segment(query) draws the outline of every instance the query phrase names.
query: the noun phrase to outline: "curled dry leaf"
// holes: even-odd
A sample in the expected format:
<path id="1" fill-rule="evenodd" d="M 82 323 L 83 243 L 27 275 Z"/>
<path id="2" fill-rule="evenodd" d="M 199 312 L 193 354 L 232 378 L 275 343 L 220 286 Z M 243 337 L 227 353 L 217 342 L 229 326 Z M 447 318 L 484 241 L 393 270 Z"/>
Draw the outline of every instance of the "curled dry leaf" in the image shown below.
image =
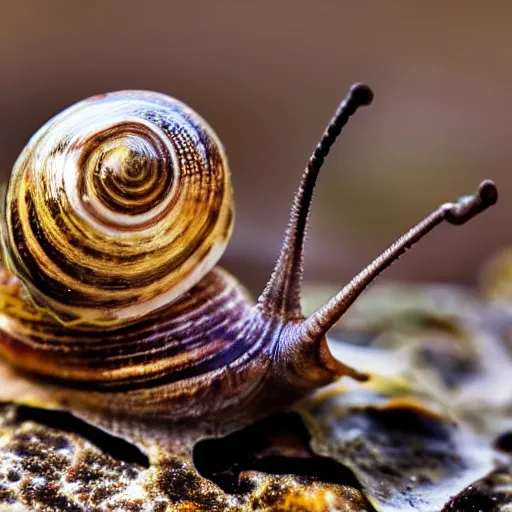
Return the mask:
<path id="1" fill-rule="evenodd" d="M 439 511 L 451 496 L 492 470 L 495 454 L 486 441 L 429 409 L 419 401 L 405 396 L 400 399 L 372 392 L 365 393 L 361 391 L 356 401 L 354 393 L 332 393 L 301 407 L 313 435 L 313 447 L 315 451 L 334 458 L 351 469 L 362 484 L 365 493 L 378 511 Z"/>

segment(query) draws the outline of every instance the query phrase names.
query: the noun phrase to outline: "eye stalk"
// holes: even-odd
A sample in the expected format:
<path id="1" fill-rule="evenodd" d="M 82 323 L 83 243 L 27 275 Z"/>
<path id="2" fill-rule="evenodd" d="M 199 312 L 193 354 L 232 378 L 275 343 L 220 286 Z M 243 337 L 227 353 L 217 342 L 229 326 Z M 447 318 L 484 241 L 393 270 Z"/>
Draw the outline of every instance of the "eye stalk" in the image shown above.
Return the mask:
<path id="1" fill-rule="evenodd" d="M 303 317 L 300 298 L 303 270 L 303 250 L 309 212 L 317 177 L 325 158 L 350 117 L 361 107 L 370 105 L 373 99 L 373 93 L 369 87 L 363 84 L 354 84 L 338 108 L 317 145 L 304 172 L 293 202 L 281 251 L 272 275 L 258 302 L 258 307 L 263 316 L 280 320 L 287 325 L 284 329 L 280 347 L 281 359 L 294 362 L 301 371 L 296 373 L 304 384 L 305 372 L 311 375 L 310 381 L 326 379 L 326 373 L 332 376 L 349 375 L 363 381 L 365 376 L 335 360 L 330 353 L 324 336 L 342 316 L 367 286 L 404 253 L 442 221 L 455 225 L 462 225 L 497 202 L 498 195 L 496 185 L 490 180 L 483 181 L 474 195 L 461 197 L 457 202 L 443 204 L 404 234 L 348 283 L 342 290 L 308 318 Z M 293 375 L 288 375 L 286 380 L 293 380 Z M 324 371 L 319 373 L 321 367 Z"/>
<path id="2" fill-rule="evenodd" d="M 313 193 L 318 175 L 325 158 L 351 116 L 361 107 L 369 105 L 373 102 L 373 92 L 366 84 L 356 83 L 351 88 L 346 98 L 342 101 L 320 139 L 308 163 L 293 201 L 285 236 L 279 257 L 271 277 L 258 302 L 259 309 L 268 316 L 277 316 L 283 320 L 291 320 L 303 318 L 300 299 L 301 284 L 303 272 L 303 251 L 308 219 Z"/>
<path id="3" fill-rule="evenodd" d="M 335 296 L 326 304 L 304 322 L 304 326 L 309 336 L 316 337 L 326 333 L 342 316 L 367 286 L 384 270 L 394 262 L 411 247 L 444 220 L 453 225 L 462 225 L 489 207 L 496 203 L 498 194 L 495 184 L 490 180 L 485 180 L 480 185 L 476 193 L 470 196 L 464 196 L 454 203 L 445 203 L 409 230 L 356 276 Z"/>

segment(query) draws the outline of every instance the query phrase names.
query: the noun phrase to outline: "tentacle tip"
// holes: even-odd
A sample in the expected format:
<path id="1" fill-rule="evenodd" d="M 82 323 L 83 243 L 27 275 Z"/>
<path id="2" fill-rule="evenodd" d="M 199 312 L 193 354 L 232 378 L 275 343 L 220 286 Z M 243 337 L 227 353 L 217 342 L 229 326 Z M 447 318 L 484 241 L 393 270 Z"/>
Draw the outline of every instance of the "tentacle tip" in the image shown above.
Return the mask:
<path id="1" fill-rule="evenodd" d="M 371 377 L 369 374 L 363 373 L 356 371 L 355 373 L 351 375 L 352 378 L 360 382 L 365 382 L 369 381 Z"/>
<path id="2" fill-rule="evenodd" d="M 367 106 L 371 104 L 374 98 L 374 94 L 371 88 L 367 85 L 363 83 L 354 83 L 350 89 L 350 98 L 359 106 Z"/>
<path id="3" fill-rule="evenodd" d="M 482 205 L 486 207 L 494 205 L 497 201 L 498 197 L 498 192 L 497 188 L 495 184 L 492 180 L 484 180 L 479 186 L 477 194 L 479 198 L 482 203 Z"/>
<path id="4" fill-rule="evenodd" d="M 346 376 L 363 383 L 368 381 L 372 377 L 368 374 L 357 370 L 351 366 L 348 366 L 341 362 L 331 356 L 332 358 L 331 364 L 334 366 L 334 370 L 337 376 L 337 377 L 341 377 Z"/>
<path id="5" fill-rule="evenodd" d="M 478 190 L 474 195 L 462 197 L 455 203 L 449 203 L 444 206 L 445 210 L 445 218 L 447 222 L 456 225 L 461 225 L 467 222 L 497 202 L 498 195 L 497 188 L 494 182 L 490 180 L 484 180 L 479 186 Z"/>

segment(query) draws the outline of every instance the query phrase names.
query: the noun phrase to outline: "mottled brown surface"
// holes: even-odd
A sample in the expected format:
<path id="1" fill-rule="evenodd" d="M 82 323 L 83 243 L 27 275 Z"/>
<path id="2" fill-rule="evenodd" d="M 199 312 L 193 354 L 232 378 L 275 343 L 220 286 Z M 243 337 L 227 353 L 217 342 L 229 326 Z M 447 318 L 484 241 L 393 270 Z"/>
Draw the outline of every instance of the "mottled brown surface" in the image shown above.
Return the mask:
<path id="1" fill-rule="evenodd" d="M 252 470 L 240 475 L 240 492 L 230 495 L 208 480 L 201 477 L 195 470 L 189 455 L 169 454 L 154 444 L 152 451 L 153 462 L 149 468 L 115 459 L 80 436 L 45 427 L 31 421 L 17 421 L 15 408 L 4 408 L 0 414 L 0 511 L 31 510 L 87 512 L 114 511 L 211 511 L 308 511 L 319 512 L 333 510 L 352 512 L 365 512 L 371 509 L 358 490 L 341 485 L 322 483 L 310 478 L 290 475 L 266 475 Z"/>

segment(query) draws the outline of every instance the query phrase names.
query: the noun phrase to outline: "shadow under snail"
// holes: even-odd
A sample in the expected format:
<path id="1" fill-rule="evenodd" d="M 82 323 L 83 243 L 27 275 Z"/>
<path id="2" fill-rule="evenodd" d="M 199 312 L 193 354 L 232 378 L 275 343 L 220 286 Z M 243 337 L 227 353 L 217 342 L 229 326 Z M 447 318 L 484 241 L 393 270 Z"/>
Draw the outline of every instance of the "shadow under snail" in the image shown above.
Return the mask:
<path id="1" fill-rule="evenodd" d="M 233 209 L 229 171 L 222 145 L 209 125 L 190 108 L 167 95 L 141 91 L 124 91 L 96 96 L 75 104 L 50 120 L 34 135 L 16 161 L 2 203 L 2 266 L 0 270 L 0 354 L 19 370 L 59 386 L 70 401 L 118 413 L 171 419 L 256 417 L 291 404 L 312 391 L 345 375 L 363 381 L 366 377 L 334 358 L 329 351 L 325 335 L 366 287 L 399 256 L 442 221 L 461 225 L 497 201 L 497 189 L 492 181 L 483 181 L 476 194 L 439 207 L 395 242 L 314 314 L 304 318 L 300 301 L 304 239 L 315 182 L 325 157 L 351 115 L 360 107 L 371 104 L 374 95 L 368 86 L 356 83 L 340 105 L 316 147 L 304 172 L 294 199 L 281 251 L 270 280 L 256 303 L 251 302 L 239 281 L 217 265 L 232 231 Z"/>

